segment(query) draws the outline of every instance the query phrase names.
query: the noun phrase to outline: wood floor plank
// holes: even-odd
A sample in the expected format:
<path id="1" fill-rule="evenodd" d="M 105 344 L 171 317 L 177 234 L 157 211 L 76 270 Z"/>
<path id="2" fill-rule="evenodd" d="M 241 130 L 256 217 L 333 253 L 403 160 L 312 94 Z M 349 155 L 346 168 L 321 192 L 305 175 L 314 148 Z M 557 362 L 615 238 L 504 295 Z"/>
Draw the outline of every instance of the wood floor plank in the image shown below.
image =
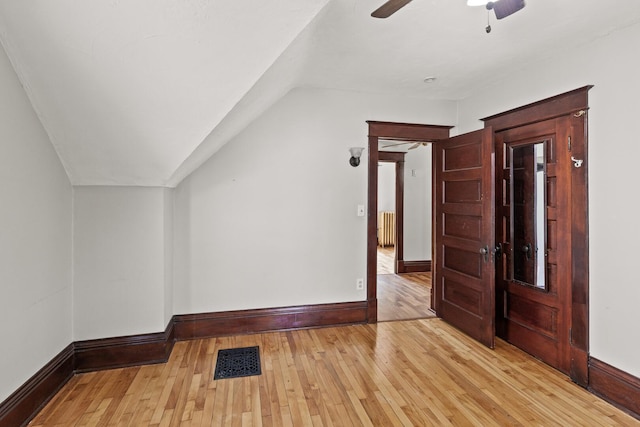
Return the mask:
<path id="1" fill-rule="evenodd" d="M 565 376 L 500 339 L 492 351 L 437 318 L 282 332 L 177 342 L 167 364 L 128 368 L 77 375 L 69 381 L 29 425 L 36 426 L 311 426 L 379 425 L 400 426 L 640 426 L 640 422 L 574 384 Z M 260 346 L 262 375 L 218 380 L 212 378 L 217 352 L 222 348 Z"/>
<path id="2" fill-rule="evenodd" d="M 430 272 L 424 273 L 386 274 L 377 276 L 378 321 L 408 320 L 412 319 L 431 318 L 435 317 L 435 314 L 430 308 L 432 281 L 432 277 Z"/>
<path id="3" fill-rule="evenodd" d="M 388 246 L 384 247 L 378 246 L 377 249 L 377 274 L 394 274 L 395 252 L 395 246 Z"/>

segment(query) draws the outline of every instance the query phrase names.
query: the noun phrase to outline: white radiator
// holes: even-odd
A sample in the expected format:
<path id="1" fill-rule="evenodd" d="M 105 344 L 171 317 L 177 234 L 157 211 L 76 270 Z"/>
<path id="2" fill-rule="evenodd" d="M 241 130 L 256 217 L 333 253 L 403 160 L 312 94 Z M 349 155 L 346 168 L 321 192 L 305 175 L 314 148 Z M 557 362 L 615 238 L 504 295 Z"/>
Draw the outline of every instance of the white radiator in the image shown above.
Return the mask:
<path id="1" fill-rule="evenodd" d="M 395 246 L 395 212 L 379 212 L 378 225 L 378 245 L 383 247 L 388 246 Z"/>

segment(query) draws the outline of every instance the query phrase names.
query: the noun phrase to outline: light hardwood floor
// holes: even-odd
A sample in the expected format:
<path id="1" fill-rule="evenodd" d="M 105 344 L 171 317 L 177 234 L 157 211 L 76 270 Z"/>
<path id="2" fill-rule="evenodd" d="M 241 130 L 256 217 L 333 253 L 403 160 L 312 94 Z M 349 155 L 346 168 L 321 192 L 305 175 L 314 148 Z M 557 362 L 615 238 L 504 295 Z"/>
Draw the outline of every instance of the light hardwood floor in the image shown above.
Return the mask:
<path id="1" fill-rule="evenodd" d="M 393 273 L 394 253 L 394 247 L 377 247 L 377 273 L 378 321 L 384 321 L 403 320 L 436 317 L 430 309 L 431 285 L 431 273 L 408 273 L 397 275 Z"/>
<path id="2" fill-rule="evenodd" d="M 384 247 L 377 246 L 377 275 L 386 274 L 394 274 L 394 269 L 393 265 L 395 261 L 395 248 L 392 246 L 388 247 Z"/>
<path id="3" fill-rule="evenodd" d="M 565 376 L 502 341 L 498 341 L 496 351 L 487 349 L 438 319 L 429 319 L 271 333 L 178 342 L 167 364 L 103 371 L 75 376 L 32 422 L 32 426 L 349 426 L 638 426 L 639 422 L 574 384 Z M 260 345 L 263 375 L 213 381 L 215 358 L 219 349 Z"/>
<path id="4" fill-rule="evenodd" d="M 377 275 L 377 282 L 378 316 L 378 321 L 404 320 L 435 317 L 435 313 L 430 310 L 431 284 L 431 272 L 425 273 L 407 273 L 399 275 L 391 274 Z"/>

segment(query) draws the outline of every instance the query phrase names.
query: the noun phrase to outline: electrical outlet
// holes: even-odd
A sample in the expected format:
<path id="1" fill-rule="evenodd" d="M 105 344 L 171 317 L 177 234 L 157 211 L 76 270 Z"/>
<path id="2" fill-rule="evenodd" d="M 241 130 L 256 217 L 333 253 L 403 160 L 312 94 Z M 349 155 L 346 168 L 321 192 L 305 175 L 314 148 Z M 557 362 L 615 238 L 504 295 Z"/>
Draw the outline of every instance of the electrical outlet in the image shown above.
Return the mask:
<path id="1" fill-rule="evenodd" d="M 359 290 L 363 290 L 364 288 L 364 279 L 362 278 L 358 278 L 356 281 L 356 289 Z"/>

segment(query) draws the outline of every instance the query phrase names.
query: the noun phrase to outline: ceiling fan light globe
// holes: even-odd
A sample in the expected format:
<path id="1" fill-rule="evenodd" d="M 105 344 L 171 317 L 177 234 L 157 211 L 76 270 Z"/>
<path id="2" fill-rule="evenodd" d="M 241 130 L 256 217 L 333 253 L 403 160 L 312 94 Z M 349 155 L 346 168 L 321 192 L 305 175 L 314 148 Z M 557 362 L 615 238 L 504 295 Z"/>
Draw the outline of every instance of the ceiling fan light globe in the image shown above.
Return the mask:
<path id="1" fill-rule="evenodd" d="M 467 5 L 470 6 L 485 6 L 485 5 L 490 2 L 487 0 L 467 0 Z"/>
<path id="2" fill-rule="evenodd" d="M 348 149 L 352 157 L 359 158 L 360 158 L 364 149 L 364 147 L 352 147 Z"/>

